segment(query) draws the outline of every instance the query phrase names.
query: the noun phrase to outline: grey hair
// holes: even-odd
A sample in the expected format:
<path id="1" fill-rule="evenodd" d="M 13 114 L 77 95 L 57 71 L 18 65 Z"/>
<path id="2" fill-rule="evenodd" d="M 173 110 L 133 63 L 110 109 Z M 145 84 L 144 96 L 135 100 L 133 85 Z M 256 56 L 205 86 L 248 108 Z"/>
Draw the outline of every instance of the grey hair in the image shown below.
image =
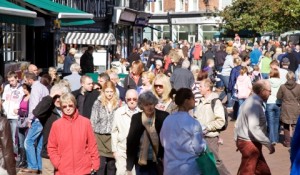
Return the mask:
<path id="1" fill-rule="evenodd" d="M 150 104 L 154 105 L 158 104 L 158 100 L 156 96 L 150 91 L 147 91 L 139 95 L 138 100 L 138 104 L 137 104 L 139 108 L 143 110 L 143 106 L 146 104 Z"/>
<path id="2" fill-rule="evenodd" d="M 184 60 L 182 63 L 182 68 L 188 69 L 190 65 L 190 62 L 188 60 Z"/>
<path id="3" fill-rule="evenodd" d="M 69 93 L 70 92 L 69 88 L 64 85 L 65 84 L 59 83 L 54 85 L 53 85 L 50 90 L 50 94 L 54 92 L 61 92 L 61 94 Z"/>
<path id="4" fill-rule="evenodd" d="M 70 71 L 73 72 L 80 72 L 81 68 L 79 64 L 77 63 L 73 63 L 70 67 Z"/>

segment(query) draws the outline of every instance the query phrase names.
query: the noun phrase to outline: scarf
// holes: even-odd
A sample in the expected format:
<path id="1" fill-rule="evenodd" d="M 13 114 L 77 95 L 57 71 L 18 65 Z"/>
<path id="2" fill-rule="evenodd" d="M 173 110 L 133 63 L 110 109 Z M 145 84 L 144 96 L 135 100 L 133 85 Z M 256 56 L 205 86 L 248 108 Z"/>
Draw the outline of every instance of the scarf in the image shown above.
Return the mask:
<path id="1" fill-rule="evenodd" d="M 150 118 L 147 117 L 143 111 L 142 116 L 142 123 L 145 128 L 145 130 L 142 136 L 140 148 L 139 162 L 138 160 L 139 165 L 147 165 L 149 147 L 151 144 L 147 136 L 147 133 L 145 132 L 148 132 L 153 143 L 154 149 L 152 148 L 153 161 L 156 162 L 156 155 L 157 153 L 153 150 L 157 150 L 158 152 L 159 144 L 159 138 L 155 128 L 155 115 L 154 113 L 154 117 Z"/>

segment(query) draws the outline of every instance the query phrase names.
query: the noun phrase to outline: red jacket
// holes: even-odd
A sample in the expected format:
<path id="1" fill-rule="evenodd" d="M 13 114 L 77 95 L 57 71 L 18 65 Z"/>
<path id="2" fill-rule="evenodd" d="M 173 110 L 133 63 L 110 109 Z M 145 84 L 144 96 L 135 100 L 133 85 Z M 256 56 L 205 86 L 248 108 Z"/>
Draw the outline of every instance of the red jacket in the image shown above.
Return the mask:
<path id="1" fill-rule="evenodd" d="M 202 46 L 199 44 L 195 44 L 194 51 L 193 52 L 194 60 L 200 60 L 200 57 L 202 57 Z"/>
<path id="2" fill-rule="evenodd" d="M 56 170 L 56 175 L 78 175 L 89 174 L 91 173 L 91 169 L 98 170 L 100 165 L 100 160 L 96 140 L 91 125 L 90 120 L 78 114 L 78 110 L 74 114 L 73 118 L 63 115 L 63 117 L 54 122 L 51 129 L 48 141 L 48 145 L 47 148 L 50 159 Z"/>

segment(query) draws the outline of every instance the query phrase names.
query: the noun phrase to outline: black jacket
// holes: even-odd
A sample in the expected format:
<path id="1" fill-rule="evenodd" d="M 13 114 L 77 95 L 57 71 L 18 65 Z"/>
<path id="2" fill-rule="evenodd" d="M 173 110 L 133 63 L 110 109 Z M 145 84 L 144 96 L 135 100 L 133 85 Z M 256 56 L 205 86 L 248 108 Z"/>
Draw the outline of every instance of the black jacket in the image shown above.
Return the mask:
<path id="1" fill-rule="evenodd" d="M 125 77 L 124 82 L 124 88 L 126 92 L 128 89 L 136 89 L 140 86 L 142 86 L 142 80 L 141 75 L 138 81 L 138 84 L 136 84 L 134 80 L 130 77 L 130 74 L 129 74 Z"/>
<path id="2" fill-rule="evenodd" d="M 93 105 L 95 101 L 96 101 L 100 94 L 100 92 L 96 90 L 93 90 L 89 92 L 85 92 L 85 97 L 83 106 L 83 110 L 81 114 L 83 116 L 89 119 L 90 119 L 92 108 Z M 75 97 L 78 102 L 78 98 L 81 93 L 81 88 L 77 90 L 72 92 L 72 93 Z M 77 106 L 78 108 L 78 103 Z"/>
<path id="3" fill-rule="evenodd" d="M 57 111 L 53 102 L 53 99 L 50 95 L 46 96 L 41 100 L 33 111 L 33 113 L 40 121 L 43 126 L 42 135 L 43 133 L 43 144 L 41 154 L 42 157 L 45 158 L 49 159 L 47 148 L 48 139 L 52 125 L 55 121 L 59 119 L 60 117 L 59 113 Z"/>
<path id="4" fill-rule="evenodd" d="M 13 150 L 13 141 L 12 141 L 10 124 L 7 119 L 3 116 L 1 116 L 0 119 L 0 167 L 7 171 L 7 174 L 10 175 L 16 175 L 16 163 Z"/>
<path id="5" fill-rule="evenodd" d="M 131 171 L 135 163 L 137 162 L 138 158 L 139 149 L 140 143 L 140 139 L 145 129 L 145 128 L 142 123 L 142 111 L 138 113 L 133 115 L 132 118 L 129 131 L 127 138 L 127 161 L 126 159 L 127 164 L 126 166 L 127 170 Z M 160 132 L 164 121 L 169 114 L 169 113 L 155 109 L 155 113 L 156 111 L 155 128 L 159 139 Z M 158 158 L 163 158 L 164 152 L 164 150 L 161 144 L 160 139 L 159 141 L 159 147 Z"/>
<path id="6" fill-rule="evenodd" d="M 81 56 L 80 61 L 80 66 L 82 70 L 82 73 L 83 75 L 87 73 L 94 73 L 94 67 L 93 56 L 87 51 Z"/>
<path id="7" fill-rule="evenodd" d="M 221 66 L 222 67 L 225 61 L 225 59 L 227 55 L 227 53 L 223 50 L 219 50 L 221 51 L 217 51 L 215 55 L 215 66 Z"/>

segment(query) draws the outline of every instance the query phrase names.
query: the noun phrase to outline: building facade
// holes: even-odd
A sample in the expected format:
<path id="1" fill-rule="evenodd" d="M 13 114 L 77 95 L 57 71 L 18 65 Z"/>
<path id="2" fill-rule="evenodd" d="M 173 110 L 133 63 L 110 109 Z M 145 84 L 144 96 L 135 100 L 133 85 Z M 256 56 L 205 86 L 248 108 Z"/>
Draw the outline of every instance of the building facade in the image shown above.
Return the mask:
<path id="1" fill-rule="evenodd" d="M 148 39 L 156 41 L 160 39 L 171 39 L 172 41 L 187 40 L 190 42 L 194 42 L 198 40 L 202 41 L 209 39 L 213 39 L 215 33 L 219 30 L 219 26 L 222 22 L 221 18 L 217 16 L 217 12 L 221 10 L 231 3 L 231 0 L 156 0 L 153 2 L 147 2 L 146 6 L 145 11 L 153 14 L 152 18 L 149 20 L 149 24 L 154 28 L 145 28 L 144 32 L 144 36 Z"/>

